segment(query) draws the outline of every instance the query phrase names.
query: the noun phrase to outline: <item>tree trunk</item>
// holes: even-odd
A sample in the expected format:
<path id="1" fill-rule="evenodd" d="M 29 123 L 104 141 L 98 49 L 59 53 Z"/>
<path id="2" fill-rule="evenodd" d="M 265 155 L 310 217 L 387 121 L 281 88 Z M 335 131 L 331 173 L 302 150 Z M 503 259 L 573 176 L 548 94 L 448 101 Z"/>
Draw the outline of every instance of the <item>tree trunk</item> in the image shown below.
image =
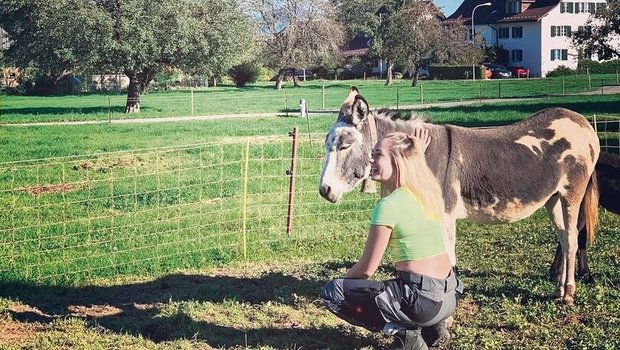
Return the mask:
<path id="1" fill-rule="evenodd" d="M 140 83 L 135 75 L 129 76 L 129 82 L 126 102 L 125 113 L 140 113 Z"/>
<path id="2" fill-rule="evenodd" d="M 391 86 L 393 82 L 393 76 L 392 72 L 393 68 L 393 64 L 389 61 L 388 60 L 387 69 L 386 80 L 385 85 L 387 86 Z"/>
<path id="3" fill-rule="evenodd" d="M 217 79 L 215 75 L 212 77 L 212 86 L 215 87 L 217 86 Z"/>
<path id="4" fill-rule="evenodd" d="M 298 77 L 296 75 L 296 70 L 294 67 L 291 71 L 294 87 L 300 87 Z"/>
<path id="5" fill-rule="evenodd" d="M 285 72 L 285 69 L 280 69 L 278 73 L 278 76 L 276 82 L 275 89 L 277 90 L 281 90 L 283 84 Z"/>
<path id="6" fill-rule="evenodd" d="M 412 81 L 412 85 L 410 86 L 414 87 L 416 86 L 418 81 L 419 75 L 419 71 L 418 67 L 414 65 L 414 66 L 411 71 Z"/>

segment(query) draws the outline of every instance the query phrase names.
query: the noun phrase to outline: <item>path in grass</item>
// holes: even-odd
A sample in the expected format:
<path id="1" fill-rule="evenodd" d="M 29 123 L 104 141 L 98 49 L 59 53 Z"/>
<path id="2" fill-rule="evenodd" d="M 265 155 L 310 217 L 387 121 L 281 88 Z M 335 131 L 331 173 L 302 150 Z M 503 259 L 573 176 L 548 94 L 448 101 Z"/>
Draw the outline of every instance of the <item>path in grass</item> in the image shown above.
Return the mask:
<path id="1" fill-rule="evenodd" d="M 201 116 L 156 117 L 152 118 L 142 118 L 80 121 L 46 122 L 22 123 L 5 123 L 4 126 L 38 126 L 61 125 L 81 125 L 104 124 L 126 124 L 149 123 L 162 123 L 187 121 L 210 120 L 236 118 L 252 118 L 289 115 L 297 117 L 297 113 L 293 113 L 277 112 L 267 113 L 237 114 L 205 115 Z M 462 106 L 493 104 L 510 101 L 511 102 L 516 102 L 538 100 L 546 99 L 548 97 L 530 97 L 526 98 L 472 100 L 448 102 L 440 102 L 398 106 L 401 110 L 418 110 L 432 108 L 448 108 Z M 573 95 L 607 95 L 620 94 L 620 86 L 606 86 L 597 90 L 580 93 L 576 93 Z M 337 110 L 318 110 L 314 111 L 310 111 L 310 114 L 330 114 L 337 113 Z M 396 106 L 380 106 L 376 108 L 386 107 L 393 108 Z"/>

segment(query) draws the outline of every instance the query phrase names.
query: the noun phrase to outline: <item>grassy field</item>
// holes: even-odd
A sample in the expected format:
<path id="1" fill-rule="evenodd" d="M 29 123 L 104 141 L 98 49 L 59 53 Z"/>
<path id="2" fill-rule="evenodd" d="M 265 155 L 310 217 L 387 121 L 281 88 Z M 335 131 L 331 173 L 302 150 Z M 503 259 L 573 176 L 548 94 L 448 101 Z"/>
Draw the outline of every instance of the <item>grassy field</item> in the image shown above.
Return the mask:
<path id="1" fill-rule="evenodd" d="M 199 90 L 153 91 L 141 97 L 141 113 L 137 115 L 124 115 L 125 94 L 84 94 L 80 96 L 47 97 L 13 96 L 0 96 L 0 123 L 10 123 L 54 121 L 101 120 L 113 119 L 199 115 L 241 114 L 258 113 L 297 112 L 300 99 L 306 99 L 310 110 L 333 109 L 339 108 L 343 98 L 341 92 L 356 84 L 373 106 L 398 106 L 418 104 L 422 102 L 438 102 L 496 98 L 556 96 L 570 93 L 594 90 L 604 84 L 618 84 L 617 76 L 611 74 L 588 77 L 584 75 L 544 79 L 519 79 L 476 81 L 421 81 L 418 87 L 412 88 L 408 80 L 397 80 L 393 86 L 385 87 L 382 81 L 375 80 L 359 81 L 306 81 L 299 88 L 287 87 L 280 91 L 273 90 L 273 83 L 262 83 L 243 88 L 224 86 Z"/>
<path id="2" fill-rule="evenodd" d="M 322 154 L 322 139 L 336 116 L 314 116 L 310 119 L 312 135 L 306 135 L 306 122 L 297 118 L 269 117 L 162 124 L 2 127 L 0 156 L 0 348 L 56 349 L 75 348 L 192 349 L 196 348 L 317 349 L 384 348 L 388 340 L 343 323 L 324 310 L 317 299 L 321 286 L 330 278 L 342 275 L 361 253 L 369 211 L 377 197 L 353 192 L 337 206 L 320 199 L 316 189 Z M 592 287 L 579 284 L 576 306 L 567 308 L 550 301 L 553 284 L 546 279 L 556 242 L 545 213 L 539 212 L 529 219 L 510 225 L 476 225 L 460 221 L 457 248 L 459 267 L 467 289 L 455 316 L 453 349 L 541 348 L 612 349 L 620 347 L 618 288 L 620 281 L 620 218 L 601 212 L 598 238 L 591 250 L 591 266 L 598 283 Z M 420 112 L 438 122 L 472 126 L 507 124 L 548 106 L 564 106 L 588 115 L 618 115 L 618 95 L 557 97 L 526 102 L 429 109 Z M 290 237 L 285 234 L 290 146 L 288 131 L 298 125 L 303 133 L 300 138 L 294 229 Z M 390 276 L 388 263 L 377 278 Z M 340 87 L 339 104 L 346 94 L 347 86 Z"/>

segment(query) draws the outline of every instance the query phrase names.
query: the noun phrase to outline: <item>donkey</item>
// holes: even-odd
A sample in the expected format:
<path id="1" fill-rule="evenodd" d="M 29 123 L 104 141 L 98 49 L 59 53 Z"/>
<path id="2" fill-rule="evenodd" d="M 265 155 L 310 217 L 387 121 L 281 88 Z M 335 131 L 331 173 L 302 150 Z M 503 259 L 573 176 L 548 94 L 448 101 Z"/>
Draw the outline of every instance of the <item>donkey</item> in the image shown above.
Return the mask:
<path id="1" fill-rule="evenodd" d="M 445 208 L 443 223 L 448 251 L 453 265 L 456 265 L 455 247 L 456 219 L 468 219 L 477 223 L 498 223 L 513 222 L 527 217 L 544 205 L 549 213 L 562 249 L 562 257 L 554 297 L 565 304 L 572 305 L 575 297 L 575 256 L 577 248 L 578 218 L 581 209 L 585 223 L 593 232 L 597 216 L 597 200 L 595 183 L 591 180 L 600 151 L 599 141 L 595 132 L 584 117 L 570 110 L 559 108 L 545 109 L 516 124 L 488 129 L 471 129 L 450 125 L 434 125 L 419 117 L 403 118 L 399 113 L 385 109 L 370 111 L 368 104 L 356 87 L 352 87 L 325 139 L 326 158 L 320 178 L 319 193 L 327 200 L 334 203 L 340 200 L 343 195 L 369 176 L 371 150 L 375 141 L 394 131 L 411 133 L 416 126 L 429 130 L 431 142 L 426 152 L 428 165 L 442 185 Z"/>

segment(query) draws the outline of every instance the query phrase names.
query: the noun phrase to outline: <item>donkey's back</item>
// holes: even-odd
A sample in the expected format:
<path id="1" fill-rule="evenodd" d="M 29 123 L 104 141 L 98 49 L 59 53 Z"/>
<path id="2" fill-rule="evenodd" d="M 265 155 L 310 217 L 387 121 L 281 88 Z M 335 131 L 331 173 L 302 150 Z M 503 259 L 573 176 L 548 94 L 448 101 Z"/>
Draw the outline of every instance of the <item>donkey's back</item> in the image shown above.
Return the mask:
<path id="1" fill-rule="evenodd" d="M 578 113 L 562 108 L 551 108 L 540 111 L 527 119 L 511 125 L 486 129 L 474 129 L 446 126 L 449 148 L 448 170 L 446 174 L 451 174 L 444 183 L 447 210 L 453 212 L 456 218 L 468 218 L 474 221 L 486 223 L 499 222 L 510 222 L 527 217 L 546 203 L 553 195 L 571 196 L 571 188 L 581 187 L 580 183 L 587 183 L 598 156 L 598 138 L 586 119 Z"/>

